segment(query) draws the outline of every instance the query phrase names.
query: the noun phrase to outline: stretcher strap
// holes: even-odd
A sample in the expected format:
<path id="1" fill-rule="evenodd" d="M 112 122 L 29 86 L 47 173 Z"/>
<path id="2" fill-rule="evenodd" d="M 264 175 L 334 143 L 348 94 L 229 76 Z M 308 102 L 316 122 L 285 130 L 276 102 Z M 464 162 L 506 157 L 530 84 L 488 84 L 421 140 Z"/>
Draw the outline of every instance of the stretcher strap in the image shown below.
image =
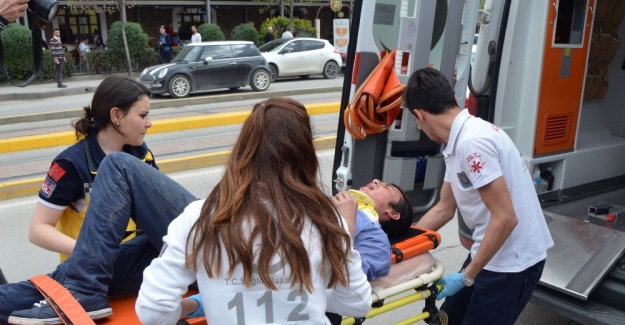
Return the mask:
<path id="1" fill-rule="evenodd" d="M 399 263 L 399 262 L 403 261 L 403 257 L 404 257 L 403 253 L 400 249 L 396 247 L 392 247 L 392 252 L 395 253 L 395 263 Z"/>
<path id="2" fill-rule="evenodd" d="M 65 325 L 75 325 L 95 325 L 94 321 L 91 319 L 83 308 L 68 290 L 47 275 L 40 275 L 30 279 L 30 280 L 43 296 L 58 315 Z"/>

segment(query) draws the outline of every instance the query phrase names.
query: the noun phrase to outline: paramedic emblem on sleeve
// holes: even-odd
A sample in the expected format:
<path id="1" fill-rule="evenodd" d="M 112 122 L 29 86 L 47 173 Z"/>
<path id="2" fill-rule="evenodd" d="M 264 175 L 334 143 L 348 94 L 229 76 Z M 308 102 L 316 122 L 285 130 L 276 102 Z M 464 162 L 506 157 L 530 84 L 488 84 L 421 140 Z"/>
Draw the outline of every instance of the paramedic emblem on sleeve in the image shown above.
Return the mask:
<path id="1" fill-rule="evenodd" d="M 481 155 L 478 153 L 471 153 L 466 159 L 467 164 L 469 168 L 469 171 L 473 173 L 480 173 L 482 169 L 483 169 L 485 164 L 481 159 Z"/>
<path id="2" fill-rule="evenodd" d="M 464 172 L 460 172 L 462 173 L 458 173 L 457 175 L 459 179 L 461 186 L 466 189 L 472 186 L 472 183 Z"/>
<path id="3" fill-rule="evenodd" d="M 40 192 L 44 197 L 49 198 L 51 198 L 50 197 L 54 191 L 57 185 L 55 181 L 53 180 L 48 176 L 44 181 L 40 190 Z"/>

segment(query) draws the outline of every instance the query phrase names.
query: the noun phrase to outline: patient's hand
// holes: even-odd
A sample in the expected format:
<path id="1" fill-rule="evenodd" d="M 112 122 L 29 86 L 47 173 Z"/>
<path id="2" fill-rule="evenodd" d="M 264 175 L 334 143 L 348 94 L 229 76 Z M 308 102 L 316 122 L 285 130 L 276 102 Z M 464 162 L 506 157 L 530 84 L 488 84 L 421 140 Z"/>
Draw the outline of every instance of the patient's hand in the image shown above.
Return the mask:
<path id="1" fill-rule="evenodd" d="M 346 192 L 341 192 L 331 199 L 333 203 L 341 215 L 346 220 L 348 228 L 352 237 L 354 236 L 356 228 L 356 218 L 358 205 L 354 198 Z"/>

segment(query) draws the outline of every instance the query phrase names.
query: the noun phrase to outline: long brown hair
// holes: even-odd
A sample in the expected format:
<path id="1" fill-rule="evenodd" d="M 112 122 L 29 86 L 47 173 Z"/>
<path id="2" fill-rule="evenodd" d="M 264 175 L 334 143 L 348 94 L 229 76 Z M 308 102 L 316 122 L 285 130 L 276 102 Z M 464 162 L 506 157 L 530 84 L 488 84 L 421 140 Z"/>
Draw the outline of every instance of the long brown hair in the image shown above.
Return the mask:
<path id="1" fill-rule="evenodd" d="M 323 259 L 322 271 L 327 269 L 326 261 L 331 263 L 331 275 L 328 288 L 335 287 L 337 283 L 347 285 L 349 278 L 347 267 L 350 238 L 343 228 L 333 205 L 317 184 L 318 161 L 314 149 L 310 118 L 302 104 L 291 99 L 275 98 L 256 104 L 243 127 L 226 165 L 223 177 L 211 192 L 203 206 L 199 218 L 193 226 L 187 241 L 186 266 L 197 270 L 200 259 L 210 278 L 220 276 L 222 248 L 228 258 L 229 268 L 228 276 L 232 275 L 237 265 L 241 264 L 244 270 L 244 283 L 248 288 L 251 284 L 252 273 L 257 272 L 264 285 L 271 290 L 277 289 L 270 277 L 270 265 L 274 256 L 278 253 L 291 268 L 290 283 L 312 292 L 311 267 L 307 250 L 301 238 L 302 231 L 307 218 L 319 230 Z M 262 249 L 254 253 L 254 242 L 259 236 Z M 258 269 L 253 268 L 255 253 L 258 257 Z"/>

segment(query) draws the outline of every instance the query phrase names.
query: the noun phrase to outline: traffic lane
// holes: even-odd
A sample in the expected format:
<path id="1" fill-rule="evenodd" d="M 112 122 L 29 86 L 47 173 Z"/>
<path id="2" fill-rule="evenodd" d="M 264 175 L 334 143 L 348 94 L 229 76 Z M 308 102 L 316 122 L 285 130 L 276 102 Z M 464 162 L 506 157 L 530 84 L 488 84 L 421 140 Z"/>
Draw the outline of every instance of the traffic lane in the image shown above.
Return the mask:
<path id="1" fill-rule="evenodd" d="M 170 118 L 198 116 L 209 114 L 250 110 L 255 104 L 264 99 L 253 98 L 233 101 L 217 102 L 197 104 L 175 105 L 175 102 L 170 102 L 169 106 L 156 109 L 151 109 L 149 116 L 153 121 Z M 82 115 L 82 111 L 74 117 L 55 118 L 49 117 L 42 120 L 18 123 L 0 123 L 0 139 L 4 139 L 32 135 L 74 130 L 72 123 Z M 331 102 L 340 102 L 341 93 L 336 91 L 325 93 L 312 93 L 292 95 L 289 97 L 299 101 L 305 105 L 326 103 Z"/>
<path id="2" fill-rule="evenodd" d="M 194 94 L 188 98 L 176 99 L 168 97 L 153 96 L 152 101 L 155 108 L 175 106 L 190 105 L 194 102 L 203 101 L 207 103 L 219 101 L 241 100 L 252 97 L 259 98 L 267 98 L 273 96 L 291 96 L 299 93 L 306 94 L 310 93 L 317 89 L 324 90 L 322 89 L 334 88 L 334 91 L 339 91 L 343 84 L 343 78 L 327 79 L 321 79 L 313 78 L 309 80 L 285 80 L 272 85 L 266 92 L 255 92 L 248 88 L 241 88 L 235 91 L 225 90 L 214 90 L 203 93 Z M 50 113 L 68 110 L 76 111 L 80 112 L 84 106 L 90 105 L 94 93 L 85 93 L 80 95 L 64 96 L 41 99 L 32 99 L 0 101 L 0 118 L 4 118 L 31 114 Z M 281 95 L 274 95 L 277 93 Z"/>
<path id="3" fill-rule="evenodd" d="M 183 157 L 206 153 L 228 150 L 232 147 L 240 131 L 241 123 L 232 125 L 220 126 L 190 130 L 151 134 L 146 135 L 145 141 L 154 154 L 157 162 L 167 159 Z M 49 168 L 51 161 L 68 146 L 56 146 L 41 149 L 4 153 L 0 154 L 0 184 L 14 181 L 43 177 Z M 314 136 L 318 138 L 327 136 L 336 135 L 338 124 L 338 114 L 329 114 L 311 115 Z"/>

